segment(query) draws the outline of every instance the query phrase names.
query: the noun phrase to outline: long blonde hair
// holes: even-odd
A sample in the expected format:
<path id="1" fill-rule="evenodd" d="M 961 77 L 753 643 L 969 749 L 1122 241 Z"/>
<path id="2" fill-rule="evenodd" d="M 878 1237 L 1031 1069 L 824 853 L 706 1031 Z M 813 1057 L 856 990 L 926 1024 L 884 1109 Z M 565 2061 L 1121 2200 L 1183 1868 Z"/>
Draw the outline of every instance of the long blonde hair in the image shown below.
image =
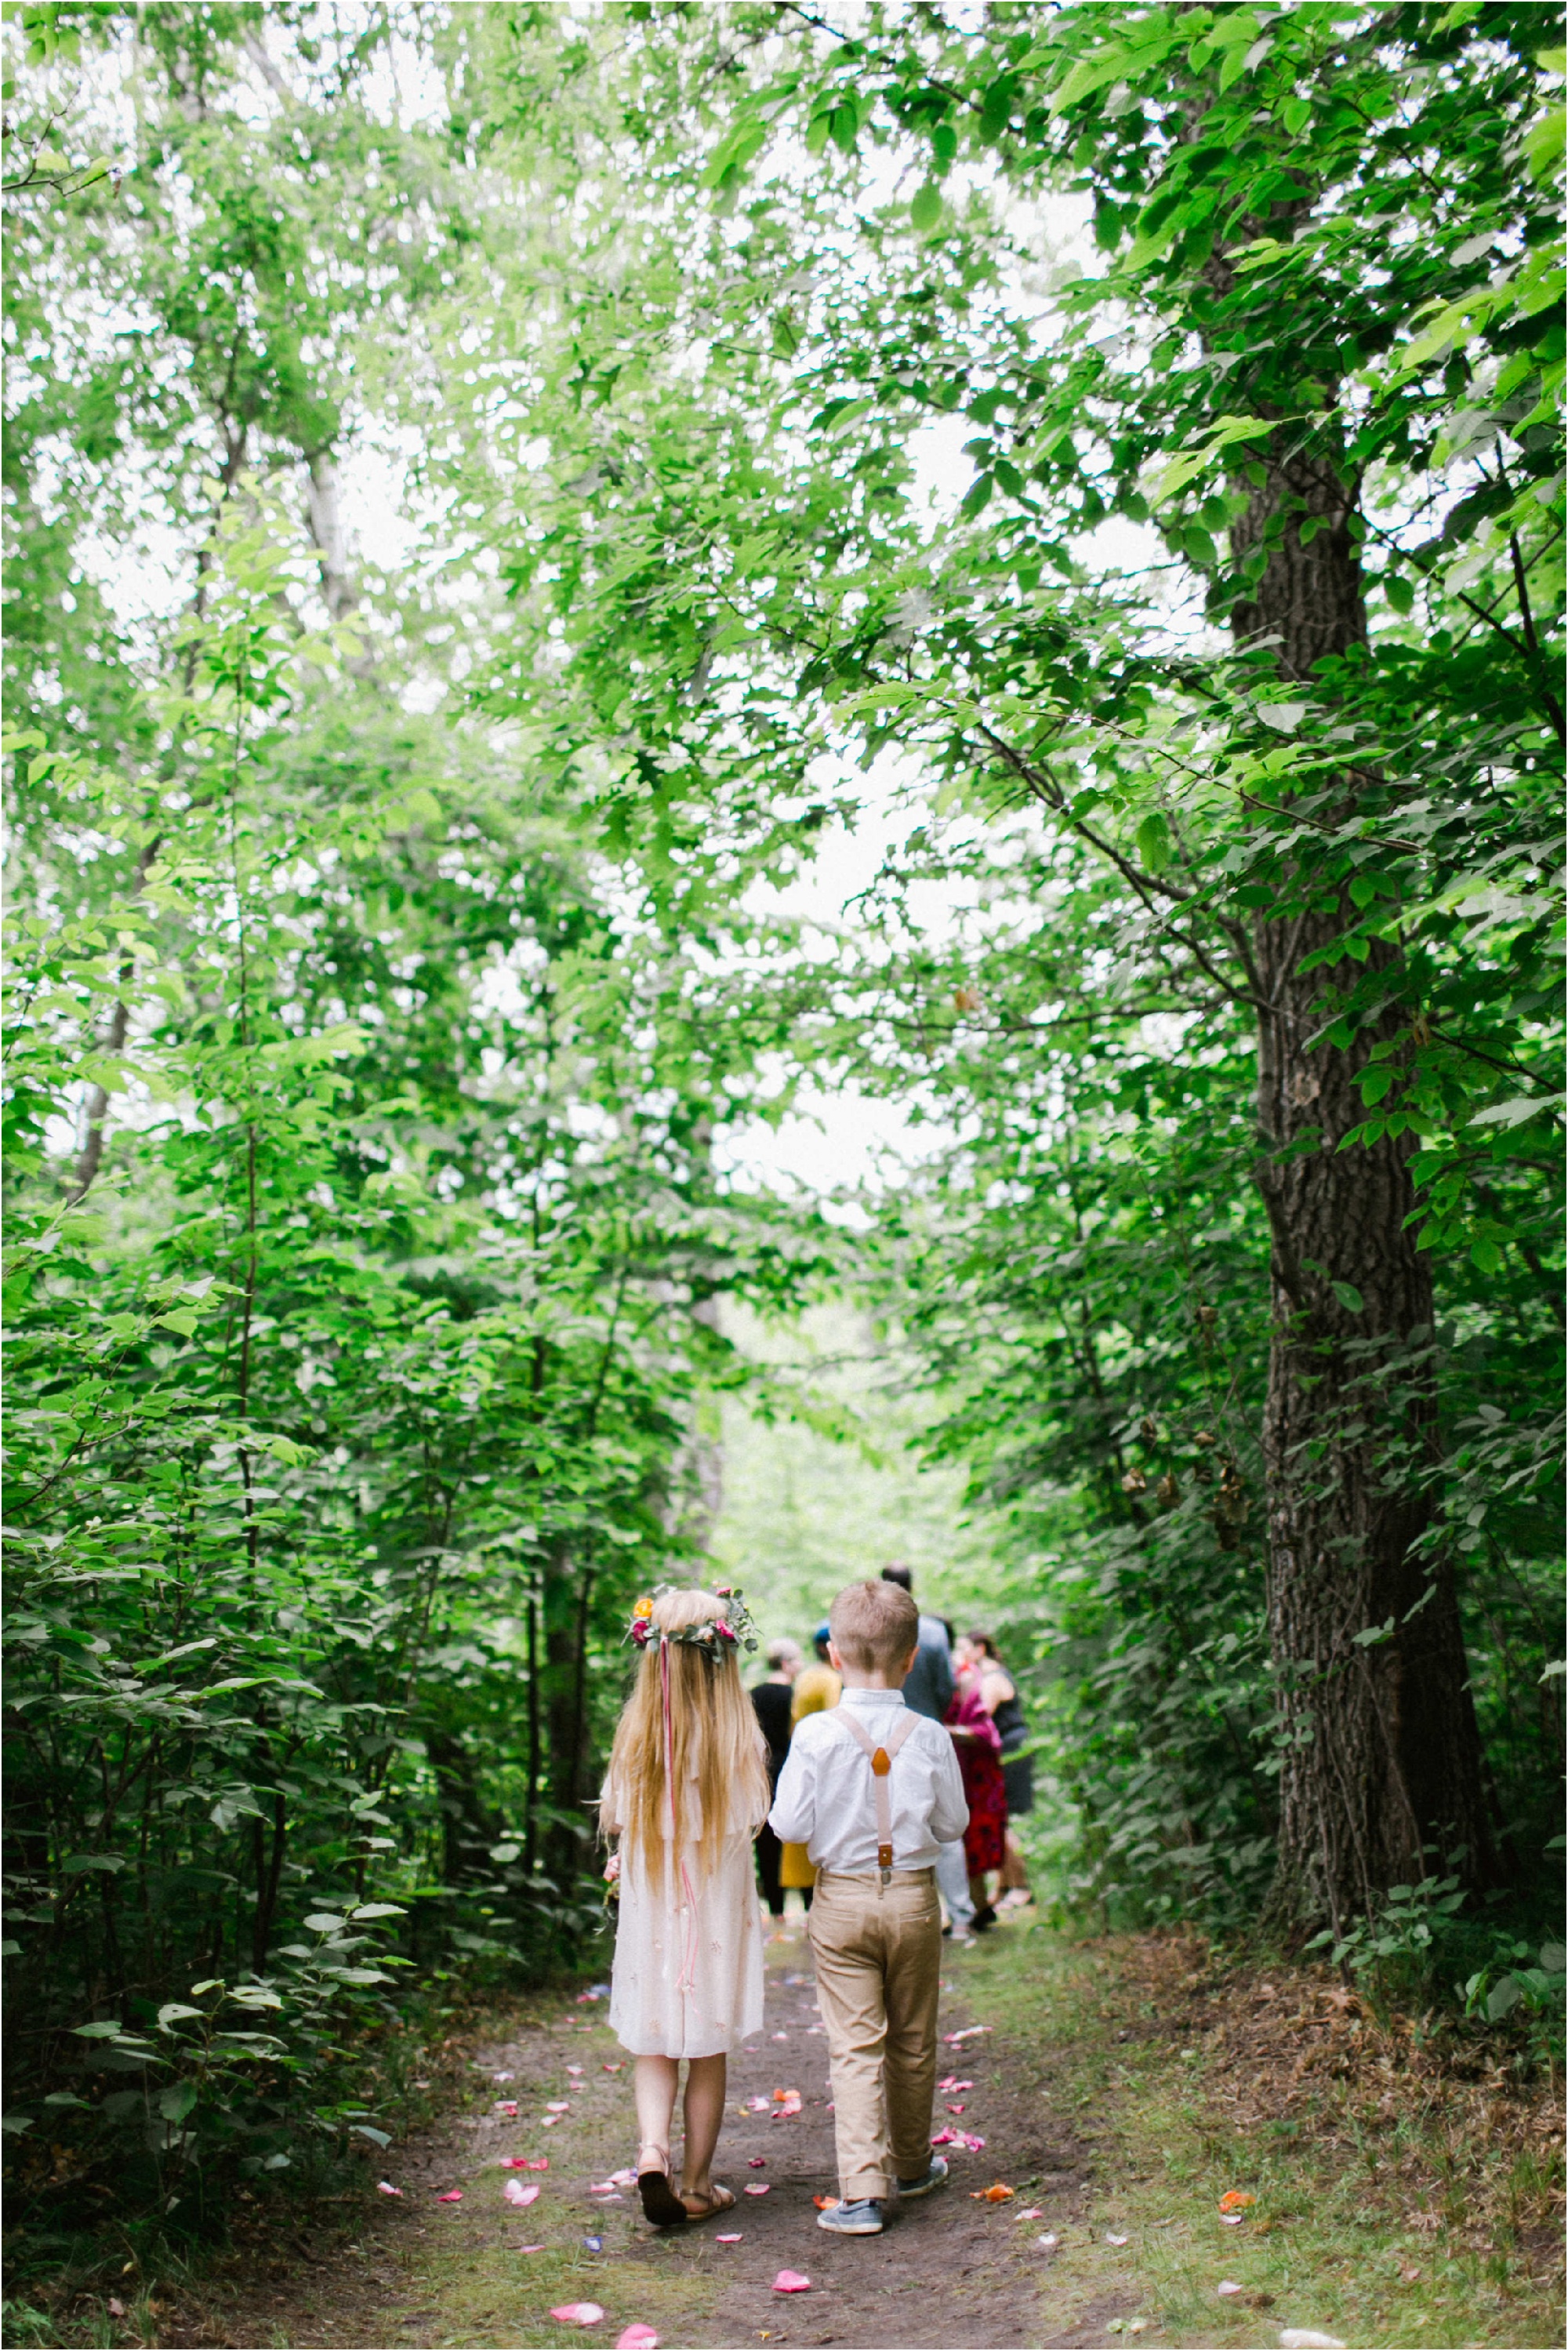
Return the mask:
<path id="1" fill-rule="evenodd" d="M 653 1637 L 725 1617 L 725 1600 L 704 1590 L 690 1589 L 664 1592 L 656 1600 L 636 1682 L 618 1724 L 609 1764 L 600 1827 L 605 1835 L 619 1831 L 652 1876 L 664 1867 L 671 1816 L 666 1780 L 664 1676 L 667 1669 L 670 1703 L 668 1740 L 673 1759 L 674 1844 L 677 1850 L 695 1832 L 701 1858 L 710 1865 L 731 1826 L 733 1808 L 739 1802 L 747 1826 L 753 1829 L 767 1814 L 770 1799 L 765 1740 L 741 1677 L 737 1649 L 712 1659 L 695 1645 Z M 695 1766 L 700 1819 L 695 1825 L 686 1818 L 687 1788 Z"/>

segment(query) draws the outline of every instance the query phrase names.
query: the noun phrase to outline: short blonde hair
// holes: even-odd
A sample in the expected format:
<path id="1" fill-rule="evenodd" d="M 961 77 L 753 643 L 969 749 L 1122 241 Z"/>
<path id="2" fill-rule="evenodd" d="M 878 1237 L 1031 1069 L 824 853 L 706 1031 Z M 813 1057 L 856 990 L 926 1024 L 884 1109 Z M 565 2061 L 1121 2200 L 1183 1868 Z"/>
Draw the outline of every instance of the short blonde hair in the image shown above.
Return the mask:
<path id="1" fill-rule="evenodd" d="M 844 1661 L 858 1670 L 890 1672 L 904 1665 L 918 1644 L 919 1613 L 909 1593 L 886 1581 L 852 1583 L 836 1596 L 830 1612 L 830 1633 Z"/>

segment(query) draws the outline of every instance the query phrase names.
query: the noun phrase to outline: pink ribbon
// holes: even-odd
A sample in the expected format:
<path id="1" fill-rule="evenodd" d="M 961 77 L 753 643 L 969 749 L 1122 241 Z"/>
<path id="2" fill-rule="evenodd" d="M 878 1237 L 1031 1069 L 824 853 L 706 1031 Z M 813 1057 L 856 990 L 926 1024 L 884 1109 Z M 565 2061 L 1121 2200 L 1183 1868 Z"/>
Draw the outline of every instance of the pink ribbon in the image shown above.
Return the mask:
<path id="1" fill-rule="evenodd" d="M 678 1855 L 676 1845 L 677 1823 L 674 1792 L 673 1720 L 669 1675 L 669 1643 L 666 1634 L 660 1633 L 660 1660 L 668 1817 L 668 1834 L 673 1856 L 676 1858 L 681 1884 L 685 1897 L 688 1924 L 682 1970 L 674 1990 L 682 1998 L 691 1995 L 695 1988 L 697 1927 L 695 1897 L 684 1857 Z"/>

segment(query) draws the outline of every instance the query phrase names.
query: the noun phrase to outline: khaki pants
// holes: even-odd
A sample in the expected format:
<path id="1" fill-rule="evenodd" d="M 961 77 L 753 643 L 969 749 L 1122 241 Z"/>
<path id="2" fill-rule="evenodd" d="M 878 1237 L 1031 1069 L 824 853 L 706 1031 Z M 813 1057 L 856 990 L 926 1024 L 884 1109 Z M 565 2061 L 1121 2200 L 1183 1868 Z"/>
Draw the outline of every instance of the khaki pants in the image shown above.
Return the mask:
<path id="1" fill-rule="evenodd" d="M 887 2198 L 895 2179 L 923 2177 L 929 2165 L 941 1953 L 940 1912 L 933 1870 L 896 1871 L 884 1889 L 879 1876 L 821 1872 L 809 1922 L 819 2001 L 829 2041 L 841 2195 L 847 2201 Z"/>

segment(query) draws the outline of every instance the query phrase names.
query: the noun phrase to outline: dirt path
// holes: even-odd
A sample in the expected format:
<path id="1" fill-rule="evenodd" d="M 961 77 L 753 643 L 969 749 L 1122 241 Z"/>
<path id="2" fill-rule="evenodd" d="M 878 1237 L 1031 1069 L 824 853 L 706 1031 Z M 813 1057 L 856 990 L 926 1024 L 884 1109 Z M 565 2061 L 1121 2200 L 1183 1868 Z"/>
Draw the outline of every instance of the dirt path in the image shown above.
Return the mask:
<path id="1" fill-rule="evenodd" d="M 983 2138 L 984 2147 L 949 2147 L 953 2184 L 898 2219 L 880 2240 L 835 2241 L 816 2228 L 813 2196 L 836 2190 L 827 2056 L 800 1921 L 768 1944 L 765 2030 L 732 2064 L 729 2112 L 716 2173 L 738 2191 L 737 2210 L 722 2221 L 666 2237 L 646 2228 L 632 2189 L 594 2195 L 592 2186 L 633 2159 L 629 2064 L 601 2022 L 603 2002 L 584 2001 L 476 2053 L 474 2109 L 445 2130 L 387 2155 L 384 2176 L 403 2193 L 384 2199 L 358 2241 L 309 2270 L 249 2288 L 171 2342 L 195 2345 L 493 2346 L 614 2343 L 628 2324 L 652 2325 L 665 2346 L 821 2345 L 946 2349 L 1096 2342 L 1125 2297 L 1112 2297 L 1063 2335 L 1052 2332 L 1040 2301 L 1053 2256 L 1042 2234 L 1084 2233 L 1085 2148 L 1040 2096 L 1033 2065 L 989 2030 L 943 2045 L 944 2073 L 965 2086 L 938 2093 L 934 2124 Z M 941 2032 L 966 2031 L 985 1949 L 946 1960 Z M 601 2304 L 603 2321 L 585 2328 L 556 2323 L 551 2307 L 579 2301 Z M 785 2298 L 772 2288 L 784 2267 L 806 2273 L 810 2292 Z M 799 2090 L 800 2112 L 774 2120 L 775 2090 Z M 508 2179 L 540 2189 L 524 2209 L 504 2200 Z M 505 2170 L 504 2157 L 548 2160 L 547 2171 Z M 1016 2190 L 1009 2201 L 976 2200 L 996 2180 Z"/>

